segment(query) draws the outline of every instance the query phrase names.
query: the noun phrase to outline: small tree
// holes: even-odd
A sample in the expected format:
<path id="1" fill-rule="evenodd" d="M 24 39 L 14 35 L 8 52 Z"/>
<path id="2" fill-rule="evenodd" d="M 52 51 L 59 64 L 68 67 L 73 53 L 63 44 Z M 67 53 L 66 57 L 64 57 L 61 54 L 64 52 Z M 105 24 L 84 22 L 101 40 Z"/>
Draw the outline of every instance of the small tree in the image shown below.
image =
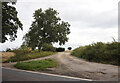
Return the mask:
<path id="1" fill-rule="evenodd" d="M 72 48 L 73 47 L 68 47 L 68 50 L 71 50 Z"/>
<path id="2" fill-rule="evenodd" d="M 65 48 L 59 47 L 60 48 L 56 48 L 57 53 L 58 52 L 62 52 L 65 51 Z"/>
<path id="3" fill-rule="evenodd" d="M 9 47 L 8 49 L 7 47 L 6 52 L 11 52 L 12 51 Z"/>
<path id="4" fill-rule="evenodd" d="M 56 50 L 55 46 L 54 48 L 52 44 L 48 44 L 46 43 L 42 45 L 42 51 L 50 51 L 55 52 Z"/>
<path id="5" fill-rule="evenodd" d="M 25 53 L 29 53 L 33 50 L 29 47 L 26 46 L 28 45 L 20 45 L 22 46 L 18 49 L 24 52 Z"/>

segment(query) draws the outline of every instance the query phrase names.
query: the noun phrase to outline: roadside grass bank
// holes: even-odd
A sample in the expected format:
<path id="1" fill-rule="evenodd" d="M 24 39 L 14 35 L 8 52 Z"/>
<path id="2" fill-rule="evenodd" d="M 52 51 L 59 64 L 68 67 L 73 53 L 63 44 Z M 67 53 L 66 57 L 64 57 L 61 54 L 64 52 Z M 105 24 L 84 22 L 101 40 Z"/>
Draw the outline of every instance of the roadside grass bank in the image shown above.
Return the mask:
<path id="1" fill-rule="evenodd" d="M 26 60 L 38 58 L 48 56 L 54 54 L 56 52 L 52 52 L 42 51 L 40 52 L 36 51 L 28 53 L 25 53 L 21 51 L 18 51 L 15 56 L 9 58 L 8 60 L 4 61 L 4 63 L 13 62 L 23 61 Z"/>
<path id="2" fill-rule="evenodd" d="M 19 62 L 13 66 L 19 69 L 28 70 L 36 71 L 37 70 L 43 70 L 47 68 L 53 68 L 57 66 L 58 65 L 56 61 L 53 59 L 46 59 L 42 60 L 33 61 L 23 62 Z"/>
<path id="3" fill-rule="evenodd" d="M 67 50 L 63 52 L 71 53 L 73 51 L 71 50 Z"/>
<path id="4" fill-rule="evenodd" d="M 3 62 L 7 60 L 11 57 L 15 56 L 15 53 L 11 52 L 0 52 L 1 57 L 0 55 L 0 61 Z"/>
<path id="5" fill-rule="evenodd" d="M 79 57 L 77 58 L 82 58 L 89 61 L 94 62 L 102 63 L 106 64 L 119 65 L 120 65 L 120 61 L 117 60 L 120 58 L 120 52 L 118 51 L 119 49 L 118 48 L 120 47 L 120 43 L 119 43 L 115 41 L 111 43 L 105 43 L 99 42 L 84 46 L 82 46 L 78 48 L 76 48 L 76 49 L 72 51 L 71 55 L 74 56 Z"/>

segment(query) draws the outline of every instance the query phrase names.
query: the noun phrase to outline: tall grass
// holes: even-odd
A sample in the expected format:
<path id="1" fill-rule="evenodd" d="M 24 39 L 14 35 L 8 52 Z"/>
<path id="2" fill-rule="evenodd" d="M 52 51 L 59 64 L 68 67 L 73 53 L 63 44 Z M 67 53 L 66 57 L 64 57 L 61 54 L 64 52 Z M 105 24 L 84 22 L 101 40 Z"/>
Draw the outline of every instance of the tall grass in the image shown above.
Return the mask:
<path id="1" fill-rule="evenodd" d="M 99 42 L 84 46 L 77 48 L 74 50 L 73 51 L 71 54 L 71 55 L 85 59 L 89 61 L 97 62 L 100 63 L 111 64 L 116 65 L 120 65 L 120 61 L 118 61 L 120 57 L 120 52 L 119 47 L 120 49 L 120 43 L 119 43 L 115 41 L 111 43 L 105 43 Z"/>
<path id="2" fill-rule="evenodd" d="M 51 55 L 55 52 L 40 51 L 42 52 L 37 51 L 33 51 L 29 53 L 30 52 L 27 53 L 22 50 L 17 50 L 13 52 L 16 54 L 16 55 L 12 57 L 5 61 L 4 60 L 5 63 L 10 62 L 22 61 L 32 59 L 43 57 L 50 55 Z"/>

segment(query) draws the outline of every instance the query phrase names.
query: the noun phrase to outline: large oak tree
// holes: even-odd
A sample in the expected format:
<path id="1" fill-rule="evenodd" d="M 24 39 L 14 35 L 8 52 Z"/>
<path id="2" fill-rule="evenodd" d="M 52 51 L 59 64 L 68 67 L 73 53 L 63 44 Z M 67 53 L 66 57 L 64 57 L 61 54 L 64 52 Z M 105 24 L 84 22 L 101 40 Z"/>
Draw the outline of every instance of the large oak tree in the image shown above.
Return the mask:
<path id="1" fill-rule="evenodd" d="M 34 17 L 34 21 L 32 23 L 28 33 L 25 35 L 23 39 L 25 40 L 24 43 L 25 44 L 33 48 L 34 49 L 35 47 L 39 47 L 37 48 L 41 49 L 42 44 L 46 43 L 50 44 L 57 43 L 58 41 L 59 45 L 61 45 L 66 44 L 64 43 L 68 41 L 68 39 L 67 35 L 70 34 L 70 28 L 69 30 L 70 24 L 67 22 L 61 21 L 60 17 L 57 16 L 59 13 L 55 10 L 52 8 L 50 8 L 44 11 L 43 12 L 41 8 L 37 10 L 36 10 L 33 16 Z"/>

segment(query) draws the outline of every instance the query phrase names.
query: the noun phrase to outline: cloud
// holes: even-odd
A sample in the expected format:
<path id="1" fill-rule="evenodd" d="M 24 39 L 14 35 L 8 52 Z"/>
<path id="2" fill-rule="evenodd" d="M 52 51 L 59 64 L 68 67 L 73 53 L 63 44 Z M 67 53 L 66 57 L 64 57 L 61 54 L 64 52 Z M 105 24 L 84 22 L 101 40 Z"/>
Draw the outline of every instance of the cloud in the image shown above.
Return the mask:
<path id="1" fill-rule="evenodd" d="M 25 33 L 27 33 L 32 22 L 34 20 L 32 16 L 33 16 L 34 11 L 40 8 L 41 8 L 44 10 L 50 7 L 51 7 L 59 12 L 59 14 L 58 16 L 62 18 L 63 21 L 67 21 L 72 26 L 70 27 L 71 33 L 68 37 L 69 37 L 69 40 L 63 47 L 73 46 L 71 47 L 75 48 L 81 45 L 86 45 L 92 43 L 94 40 L 94 42 L 101 41 L 105 42 L 112 41 L 112 37 L 118 38 L 117 20 L 118 16 L 117 17 L 118 11 L 118 1 L 120 0 L 28 0 L 18 0 L 16 6 L 18 12 L 18 16 L 21 21 L 23 24 L 24 31 L 18 31 L 18 38 L 13 42 L 11 42 L 9 41 L 3 44 L 1 44 L 0 45 L 2 45 L 2 49 L 6 49 L 8 47 L 12 48 L 17 47 L 19 47 L 22 43 L 22 37 L 23 37 Z M 58 43 L 53 45 L 59 47 Z"/>
<path id="2" fill-rule="evenodd" d="M 90 10 L 86 9 L 82 10 L 78 8 L 78 10 L 76 10 L 72 9 L 72 11 L 70 10 L 65 11 L 67 12 L 62 13 L 63 18 L 66 20 L 72 22 L 70 23 L 75 23 L 75 26 L 77 24 L 79 26 L 82 24 L 89 27 L 94 27 L 92 28 L 96 27 L 105 28 L 117 27 L 117 23 L 118 19 L 117 21 L 118 18 L 117 13 L 117 9 L 108 10 L 103 12 L 97 13 L 97 14 L 93 12 Z"/>

